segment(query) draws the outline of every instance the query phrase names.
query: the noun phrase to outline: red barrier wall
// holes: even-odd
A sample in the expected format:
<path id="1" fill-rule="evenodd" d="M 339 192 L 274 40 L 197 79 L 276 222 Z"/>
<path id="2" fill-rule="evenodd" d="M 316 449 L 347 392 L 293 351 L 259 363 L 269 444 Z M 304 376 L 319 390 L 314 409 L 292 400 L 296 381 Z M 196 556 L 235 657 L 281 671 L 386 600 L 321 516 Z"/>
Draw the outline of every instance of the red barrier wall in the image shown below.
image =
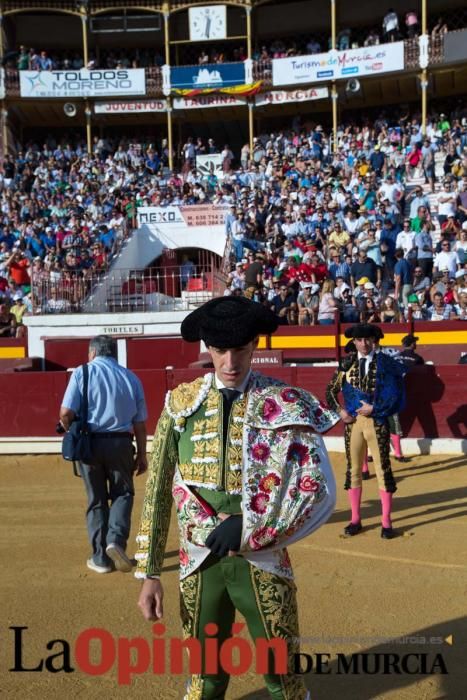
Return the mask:
<path id="1" fill-rule="evenodd" d="M 465 400 L 467 381 L 467 365 L 437 367 L 427 366 L 414 368 L 407 378 L 407 405 L 402 415 L 404 434 L 410 437 L 424 437 L 433 438 L 442 437 L 467 438 L 467 405 Z M 67 375 L 63 372 L 33 372 L 2 375 L 0 383 L 0 437 L 45 437 L 54 435 L 59 409 L 67 381 Z M 202 370 L 151 370 L 136 370 L 144 385 L 149 412 L 148 431 L 153 431 L 162 407 L 167 389 L 206 373 Z M 287 367 L 270 369 L 268 373 L 293 385 L 301 386 L 324 400 L 326 387 L 334 371 L 332 367 L 311 368 Z M 342 427 L 339 423 L 329 434 L 342 435 Z"/>

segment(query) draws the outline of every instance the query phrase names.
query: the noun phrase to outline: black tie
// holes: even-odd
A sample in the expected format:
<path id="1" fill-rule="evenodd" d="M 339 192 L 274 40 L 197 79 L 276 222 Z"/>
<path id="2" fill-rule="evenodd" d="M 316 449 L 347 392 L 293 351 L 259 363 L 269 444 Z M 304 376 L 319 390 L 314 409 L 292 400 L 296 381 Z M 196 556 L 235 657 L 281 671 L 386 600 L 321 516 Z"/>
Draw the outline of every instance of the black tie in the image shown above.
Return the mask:
<path id="1" fill-rule="evenodd" d="M 222 388 L 220 391 L 222 395 L 223 399 L 223 433 L 222 435 L 224 454 L 227 440 L 227 435 L 229 420 L 230 413 L 234 400 L 239 396 L 241 392 L 235 389 Z"/>
<path id="2" fill-rule="evenodd" d="M 359 363 L 360 373 L 360 377 L 363 379 L 365 377 L 366 371 L 366 358 L 360 358 Z"/>

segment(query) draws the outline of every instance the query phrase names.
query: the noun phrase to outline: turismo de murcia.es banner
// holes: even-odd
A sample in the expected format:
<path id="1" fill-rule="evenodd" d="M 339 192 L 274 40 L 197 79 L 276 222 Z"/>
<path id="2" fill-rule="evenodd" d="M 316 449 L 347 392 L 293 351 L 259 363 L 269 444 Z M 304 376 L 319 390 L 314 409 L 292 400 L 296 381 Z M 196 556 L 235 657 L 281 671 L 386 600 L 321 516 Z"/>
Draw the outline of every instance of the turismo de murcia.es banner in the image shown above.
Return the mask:
<path id="1" fill-rule="evenodd" d="M 368 47 L 301 56 L 273 59 L 272 64 L 273 86 L 296 84 L 301 84 L 369 75 L 376 75 L 382 73 L 404 70 L 404 44 L 403 41 Z"/>
<path id="2" fill-rule="evenodd" d="M 145 95 L 146 91 L 144 69 L 120 69 L 116 70 L 108 69 L 81 69 L 82 70 L 36 71 L 20 71 L 20 96 L 26 98 L 53 98 L 94 97 Z"/>

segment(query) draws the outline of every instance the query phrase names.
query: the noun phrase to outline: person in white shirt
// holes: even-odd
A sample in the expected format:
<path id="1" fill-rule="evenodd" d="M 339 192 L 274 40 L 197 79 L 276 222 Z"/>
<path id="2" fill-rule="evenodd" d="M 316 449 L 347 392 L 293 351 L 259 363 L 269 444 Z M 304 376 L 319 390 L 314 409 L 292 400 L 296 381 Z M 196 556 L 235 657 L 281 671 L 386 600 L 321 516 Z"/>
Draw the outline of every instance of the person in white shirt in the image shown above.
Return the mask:
<path id="1" fill-rule="evenodd" d="M 401 189 L 398 183 L 394 182 L 394 177 L 390 174 L 388 174 L 384 183 L 380 187 L 377 194 L 379 200 L 383 201 L 387 198 L 391 204 L 398 203 L 401 195 Z"/>
<path id="2" fill-rule="evenodd" d="M 457 253 L 459 264 L 464 265 L 467 261 L 467 220 L 462 225 L 462 230 L 460 234 L 460 238 L 454 243 L 453 250 Z"/>
<path id="3" fill-rule="evenodd" d="M 446 239 L 441 240 L 441 252 L 437 253 L 434 259 L 434 271 L 437 272 L 442 271 L 446 269 L 449 270 L 449 274 L 450 278 L 454 278 L 459 265 L 458 253 L 450 250 L 450 242 Z"/>
<path id="4" fill-rule="evenodd" d="M 405 219 L 403 223 L 403 230 L 397 235 L 396 244 L 396 249 L 403 249 L 405 258 L 410 259 L 415 258 L 417 253 L 417 249 L 415 243 L 415 232 L 410 230 L 410 220 Z"/>
<path id="5" fill-rule="evenodd" d="M 446 221 L 449 216 L 456 216 L 457 210 L 457 193 L 451 188 L 451 184 L 446 181 L 443 186 L 443 190 L 437 195 L 438 207 L 438 220 L 441 226 Z"/>

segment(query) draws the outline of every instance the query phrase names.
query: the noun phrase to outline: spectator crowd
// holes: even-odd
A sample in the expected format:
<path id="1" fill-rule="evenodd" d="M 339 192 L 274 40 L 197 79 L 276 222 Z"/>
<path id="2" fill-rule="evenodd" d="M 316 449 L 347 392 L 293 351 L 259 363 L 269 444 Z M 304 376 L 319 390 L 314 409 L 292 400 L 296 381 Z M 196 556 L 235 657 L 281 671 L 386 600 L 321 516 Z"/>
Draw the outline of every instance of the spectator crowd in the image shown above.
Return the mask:
<path id="1" fill-rule="evenodd" d="M 447 116 L 443 113 L 434 114 L 423 137 L 418 116 L 399 114 L 391 117 L 382 112 L 373 122 L 343 124 L 339 129 L 337 147 L 332 153 L 329 135 L 320 124 L 301 124 L 297 118 L 291 129 L 260 135 L 234 153 L 228 144 L 217 145 L 212 138 L 190 137 L 179 147 L 177 171 L 169 172 L 167 140 L 154 145 L 133 139 L 94 139 L 92 154 L 88 155 L 82 143 L 61 143 L 49 138 L 45 144 L 29 143 L 4 159 L 0 174 L 0 334 L 23 334 L 22 319 L 26 313 L 78 311 L 89 288 L 88 280 L 106 269 L 134 222 L 137 206 L 216 204 L 227 206 L 226 229 L 231 246 L 232 266 L 226 293 L 244 294 L 272 307 L 283 324 L 329 324 L 338 312 L 343 321 L 395 322 L 408 316 L 427 320 L 466 319 L 467 207 L 467 117 L 460 108 Z M 220 152 L 223 170 L 201 173 L 196 166 L 196 156 Z"/>

